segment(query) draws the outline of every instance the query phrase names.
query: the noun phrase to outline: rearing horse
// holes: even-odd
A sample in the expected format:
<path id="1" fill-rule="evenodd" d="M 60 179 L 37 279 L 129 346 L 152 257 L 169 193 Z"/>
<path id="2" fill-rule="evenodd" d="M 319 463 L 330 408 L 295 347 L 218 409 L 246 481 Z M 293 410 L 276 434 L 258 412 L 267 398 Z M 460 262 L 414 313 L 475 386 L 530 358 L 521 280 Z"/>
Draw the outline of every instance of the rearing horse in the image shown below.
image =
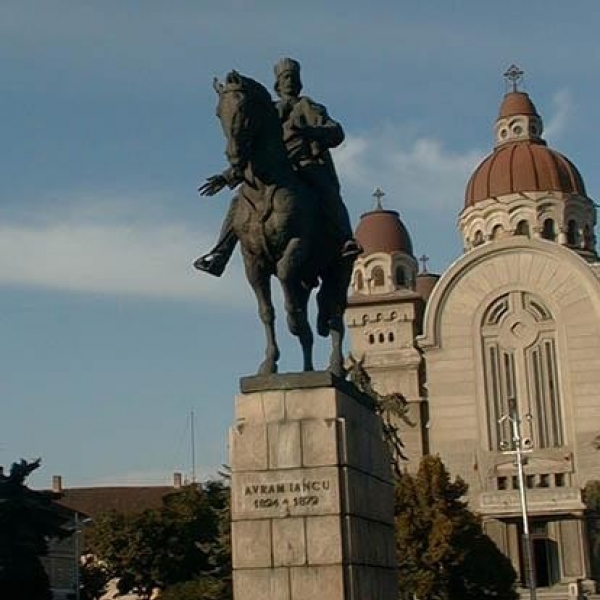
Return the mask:
<path id="1" fill-rule="evenodd" d="M 260 317 L 265 327 L 266 343 L 265 358 L 259 369 L 259 374 L 275 373 L 280 355 L 275 333 L 275 312 L 271 296 L 271 276 L 277 277 L 282 287 L 289 331 L 299 338 L 303 354 L 303 370 L 313 371 L 313 334 L 308 319 L 307 308 L 313 282 L 320 278 L 321 284 L 317 297 L 318 307 L 317 330 L 321 336 L 331 336 L 332 347 L 328 369 L 340 377 L 344 375 L 342 344 L 344 332 L 343 315 L 347 302 L 347 293 L 352 271 L 352 259 L 341 258 L 339 247 L 327 233 L 317 194 L 301 181 L 289 162 L 283 141 L 280 121 L 269 92 L 259 83 L 232 70 L 227 76 L 224 84 L 213 83 L 219 97 L 217 111 L 227 142 L 226 154 L 231 167 L 221 174 L 210 177 L 200 190 L 203 195 L 213 195 L 226 186 L 233 188 L 239 185 L 233 228 L 240 241 L 247 278 L 257 298 Z"/>

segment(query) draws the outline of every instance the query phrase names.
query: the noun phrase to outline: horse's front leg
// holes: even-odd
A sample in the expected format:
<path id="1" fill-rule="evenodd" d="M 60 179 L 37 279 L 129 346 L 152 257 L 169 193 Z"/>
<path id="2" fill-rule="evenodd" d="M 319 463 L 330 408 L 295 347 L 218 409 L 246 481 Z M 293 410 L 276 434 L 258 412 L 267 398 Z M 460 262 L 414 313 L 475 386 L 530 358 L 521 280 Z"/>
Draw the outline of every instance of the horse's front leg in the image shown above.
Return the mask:
<path id="1" fill-rule="evenodd" d="M 266 342 L 265 357 L 259 368 L 258 373 L 260 375 L 272 374 L 277 372 L 277 363 L 280 357 L 280 351 L 277 344 L 275 329 L 275 310 L 272 302 L 270 276 L 266 269 L 260 267 L 255 258 L 244 256 L 247 276 L 255 294 L 258 304 L 259 315 L 265 329 Z"/>

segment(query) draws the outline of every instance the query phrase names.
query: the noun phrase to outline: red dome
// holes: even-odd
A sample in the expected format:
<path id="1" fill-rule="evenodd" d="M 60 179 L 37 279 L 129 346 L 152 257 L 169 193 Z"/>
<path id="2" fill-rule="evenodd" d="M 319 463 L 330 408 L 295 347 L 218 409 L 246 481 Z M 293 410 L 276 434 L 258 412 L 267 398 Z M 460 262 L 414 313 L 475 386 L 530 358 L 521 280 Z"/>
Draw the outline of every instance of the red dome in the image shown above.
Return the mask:
<path id="1" fill-rule="evenodd" d="M 395 252 L 403 252 L 412 255 L 413 253 L 411 240 L 409 235 L 397 212 L 388 210 L 376 210 L 362 215 L 354 236 L 364 249 L 364 255 L 380 252 L 390 253 Z"/>
<path id="2" fill-rule="evenodd" d="M 465 195 L 465 208 L 485 199 L 518 192 L 555 191 L 586 195 L 583 179 L 575 166 L 564 156 L 548 147 L 542 142 L 534 142 L 527 140 L 502 145 L 481 162 L 469 180 Z"/>
<path id="3" fill-rule="evenodd" d="M 527 93 L 523 92 L 511 92 L 506 94 L 500 107 L 498 118 L 504 118 L 517 115 L 539 116 L 533 103 Z"/>

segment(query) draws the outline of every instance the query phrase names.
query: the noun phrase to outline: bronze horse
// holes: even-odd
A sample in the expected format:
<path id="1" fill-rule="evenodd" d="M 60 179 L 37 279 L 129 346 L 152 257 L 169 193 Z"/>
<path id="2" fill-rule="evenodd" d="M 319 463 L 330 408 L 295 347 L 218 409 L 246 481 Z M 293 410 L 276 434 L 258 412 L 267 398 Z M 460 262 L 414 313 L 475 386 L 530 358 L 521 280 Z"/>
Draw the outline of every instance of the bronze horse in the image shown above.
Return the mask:
<path id="1" fill-rule="evenodd" d="M 327 232 L 317 194 L 301 181 L 290 164 L 282 137 L 280 120 L 269 92 L 258 82 L 232 71 L 227 76 L 223 85 L 215 81 L 214 87 L 218 94 L 217 112 L 227 141 L 226 154 L 231 167 L 221 174 L 210 177 L 200 189 L 202 195 L 213 195 L 226 186 L 233 188 L 240 184 L 233 228 L 240 241 L 246 275 L 258 301 L 259 314 L 265 328 L 266 344 L 265 358 L 258 370 L 259 374 L 276 373 L 280 354 L 275 333 L 275 312 L 271 296 L 271 276 L 277 277 L 282 287 L 288 327 L 291 333 L 299 338 L 303 354 L 303 371 L 313 371 L 313 334 L 308 318 L 307 308 L 312 288 L 319 279 L 317 330 L 320 336 L 330 336 L 332 345 L 328 369 L 340 377 L 344 376 L 342 345 L 344 330 L 343 316 L 347 303 L 347 293 L 352 271 L 352 259 L 340 256 L 339 247 Z"/>

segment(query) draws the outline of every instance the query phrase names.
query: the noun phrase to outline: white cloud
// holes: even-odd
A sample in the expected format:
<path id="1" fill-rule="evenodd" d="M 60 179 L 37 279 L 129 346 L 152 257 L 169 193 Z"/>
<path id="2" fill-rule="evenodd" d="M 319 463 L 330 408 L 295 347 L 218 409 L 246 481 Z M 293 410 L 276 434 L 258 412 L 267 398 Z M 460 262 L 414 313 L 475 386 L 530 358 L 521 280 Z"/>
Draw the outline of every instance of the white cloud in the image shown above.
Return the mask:
<path id="1" fill-rule="evenodd" d="M 440 140 L 425 137 L 409 140 L 388 131 L 362 136 L 349 136 L 345 143 L 335 154 L 336 165 L 346 188 L 359 193 L 362 197 L 378 186 L 394 196 L 394 203 L 404 206 L 428 210 L 445 211 L 456 215 L 457 199 L 462 199 L 467 180 L 484 154 L 479 150 L 471 150 L 461 153 L 448 151 Z"/>
<path id="2" fill-rule="evenodd" d="M 554 109 L 554 113 L 544 127 L 544 134 L 546 138 L 556 138 L 561 134 L 565 127 L 571 114 L 573 102 L 572 96 L 569 90 L 564 89 L 557 92 L 553 95 L 552 101 Z"/>
<path id="3" fill-rule="evenodd" d="M 139 213 L 132 202 L 120 202 L 118 212 L 99 208 L 100 202 L 83 202 L 77 209 L 61 214 L 56 212 L 39 217 L 16 221 L 0 220 L 0 284 L 43 288 L 79 292 L 141 296 L 158 298 L 239 303 L 243 276 L 236 264 L 231 264 L 228 276 L 218 279 L 195 272 L 191 263 L 199 251 L 206 251 L 214 242 L 214 232 L 198 232 L 181 222 L 156 219 L 152 209 L 148 209 L 151 219 L 141 220 L 132 216 Z"/>

